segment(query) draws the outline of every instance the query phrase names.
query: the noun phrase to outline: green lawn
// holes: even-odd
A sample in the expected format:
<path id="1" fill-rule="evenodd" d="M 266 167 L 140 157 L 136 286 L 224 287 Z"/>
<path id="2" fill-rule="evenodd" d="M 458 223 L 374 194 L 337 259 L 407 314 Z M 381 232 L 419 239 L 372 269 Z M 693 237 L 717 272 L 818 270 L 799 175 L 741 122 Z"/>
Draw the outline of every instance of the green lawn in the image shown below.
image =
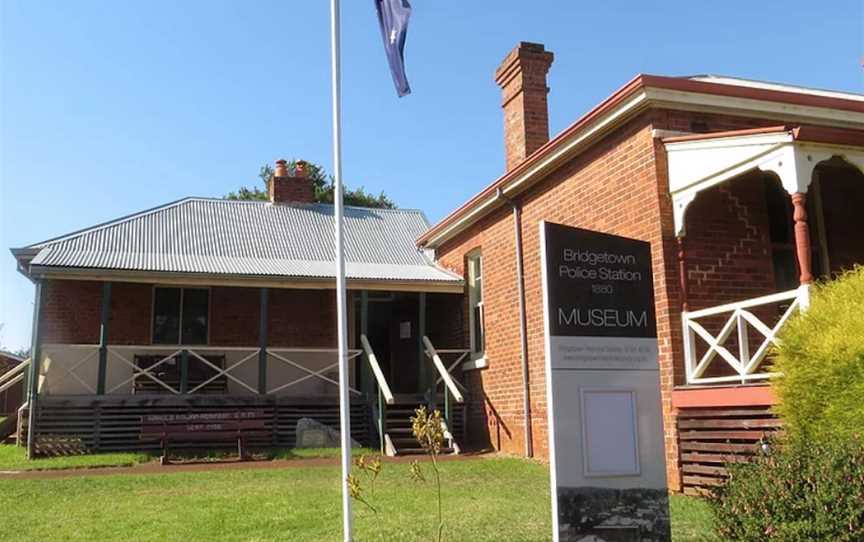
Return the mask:
<path id="1" fill-rule="evenodd" d="M 32 461 L 27 460 L 25 448 L 9 444 L 0 446 L 0 471 L 31 470 L 47 470 L 102 467 L 111 466 L 130 466 L 153 459 L 148 454 L 138 453 L 112 453 L 44 458 L 39 458 Z"/>
<path id="2" fill-rule="evenodd" d="M 340 539 L 340 499 L 337 467 L 315 467 L 302 469 L 231 470 L 150 475 L 118 475 L 36 480 L 4 480 L 0 476 L 0 509 L 15 512 L 4 514 L 4 540 L 180 540 L 255 540 L 328 541 Z M 443 462 L 446 541 L 548 541 L 550 528 L 547 468 L 542 465 L 521 460 L 496 458 Z M 408 479 L 408 464 L 386 464 L 371 501 L 381 510 L 377 515 L 356 503 L 355 510 L 357 540 L 416 541 L 433 539 L 435 506 L 433 484 L 418 484 Z M 710 514 L 702 502 L 677 496 L 672 500 L 675 541 L 708 541 Z"/>
<path id="3" fill-rule="evenodd" d="M 41 470 L 55 470 L 64 469 L 130 466 L 153 460 L 154 456 L 144 453 L 110 453 L 42 458 L 38 458 L 32 461 L 27 461 L 25 449 L 14 445 L 0 445 L 0 471 Z M 278 459 L 283 460 L 317 458 L 334 458 L 339 456 L 339 448 L 284 449 L 279 448 L 254 453 L 257 459 Z M 205 460 L 220 460 L 234 456 L 236 452 L 218 451 L 201 455 L 185 456 L 186 459 Z M 353 455 L 371 454 L 375 451 L 365 448 L 352 449 Z"/>

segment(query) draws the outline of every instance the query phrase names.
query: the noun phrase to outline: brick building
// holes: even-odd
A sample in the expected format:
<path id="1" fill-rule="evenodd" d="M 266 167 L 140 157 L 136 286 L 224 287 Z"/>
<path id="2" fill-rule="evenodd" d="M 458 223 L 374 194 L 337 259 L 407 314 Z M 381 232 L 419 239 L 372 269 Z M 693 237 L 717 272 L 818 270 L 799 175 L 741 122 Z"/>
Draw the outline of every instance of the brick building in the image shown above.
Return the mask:
<path id="1" fill-rule="evenodd" d="M 443 406 L 454 442 L 543 458 L 548 451 L 538 222 L 544 220 L 649 241 L 652 251 L 669 486 L 694 490 L 716 483 L 728 454 L 748 454 L 777 423 L 767 410 L 773 400 L 765 382 L 772 376 L 768 348 L 785 319 L 808 303 L 809 283 L 864 261 L 864 101 L 864 96 L 715 76 L 673 77 L 638 75 L 555 137 L 549 140 L 546 76 L 554 57 L 539 44 L 519 43 L 494 74 L 503 94 L 505 173 L 431 228 L 418 211 L 351 208 L 346 213 L 353 434 L 393 454 L 411 450 L 407 416 L 420 403 Z M 300 416 L 337 424 L 335 388 L 335 321 L 331 206 L 311 204 L 311 186 L 303 174 L 278 163 L 267 202 L 233 202 L 190 198 L 13 251 L 20 270 L 37 284 L 33 370 L 34 444 L 73 441 L 91 450 L 145 447 L 139 437 L 142 414 L 253 409 L 266 412 L 267 443 L 292 445 Z"/>
<path id="2" fill-rule="evenodd" d="M 420 247 L 434 250 L 437 263 L 466 278 L 465 341 L 473 351 L 464 379 L 469 391 L 468 436 L 502 451 L 544 457 L 547 451 L 542 302 L 538 222 L 543 220 L 650 241 L 652 249 L 669 487 L 691 491 L 715 484 L 728 454 L 747 454 L 777 423 L 767 410 L 773 399 L 765 383 L 771 375 L 768 347 L 787 317 L 807 304 L 809 283 L 864 261 L 864 215 L 860 211 L 864 198 L 864 96 L 715 76 L 677 77 L 638 75 L 550 141 L 548 134 L 546 75 L 554 58 L 541 44 L 519 43 L 494 73 L 503 94 L 505 173 L 418 238 Z"/>
<path id="3" fill-rule="evenodd" d="M 331 426 L 338 426 L 335 278 L 332 205 L 313 202 L 313 186 L 304 169 L 291 171 L 279 160 L 268 191 L 269 201 L 231 201 L 218 199 L 188 198 L 13 251 L 21 271 L 36 284 L 34 339 L 26 427 L 32 427 L 27 440 L 35 453 L 52 453 L 59 449 L 112 450 L 156 447 L 160 441 L 142 440 L 147 415 L 242 416 L 255 417 L 257 445 L 295 446 L 297 422 L 306 417 Z M 446 343 L 463 324 L 446 316 L 460 315 L 462 279 L 434 264 L 414 242 L 430 225 L 418 210 L 345 207 L 346 273 L 349 292 L 349 374 L 353 438 L 393 454 L 412 448 L 408 417 L 420 402 L 444 402 L 442 380 L 459 399 L 447 413 L 454 448 L 458 446 L 464 421 L 461 392 L 438 365 L 461 355 L 460 345 Z M 232 443 L 205 442 L 206 446 Z"/>

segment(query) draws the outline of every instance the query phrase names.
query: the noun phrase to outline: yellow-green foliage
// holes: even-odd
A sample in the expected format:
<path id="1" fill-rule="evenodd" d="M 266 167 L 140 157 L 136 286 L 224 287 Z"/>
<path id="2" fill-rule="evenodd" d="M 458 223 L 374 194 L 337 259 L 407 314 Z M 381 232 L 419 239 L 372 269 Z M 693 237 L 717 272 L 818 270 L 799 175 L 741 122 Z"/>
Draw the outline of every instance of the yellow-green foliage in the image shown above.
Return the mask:
<path id="1" fill-rule="evenodd" d="M 817 286 L 814 290 L 809 310 L 792 319 L 782 331 L 774 367 L 784 376 L 775 380 L 773 386 L 779 400 L 777 411 L 783 419 L 789 436 L 807 438 L 825 436 L 845 438 L 854 435 L 864 435 L 864 267 L 858 266 L 837 279 Z"/>

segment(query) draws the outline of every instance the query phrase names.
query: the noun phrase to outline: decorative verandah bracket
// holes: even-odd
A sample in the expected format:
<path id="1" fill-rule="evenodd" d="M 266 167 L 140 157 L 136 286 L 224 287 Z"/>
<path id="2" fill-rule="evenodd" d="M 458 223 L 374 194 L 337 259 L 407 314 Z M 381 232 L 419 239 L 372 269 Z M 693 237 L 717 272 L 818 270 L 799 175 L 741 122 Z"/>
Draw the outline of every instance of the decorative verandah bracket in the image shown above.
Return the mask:
<path id="1" fill-rule="evenodd" d="M 812 181 L 814 171 L 817 165 L 838 155 L 864 172 L 864 153 L 860 148 L 821 144 L 798 140 L 795 128 L 782 131 L 753 134 L 711 136 L 695 140 L 676 140 L 664 141 L 668 159 L 669 192 L 672 197 L 673 222 L 676 237 L 684 235 L 686 210 L 699 193 L 749 171 L 758 170 L 775 173 L 788 194 L 806 193 Z"/>

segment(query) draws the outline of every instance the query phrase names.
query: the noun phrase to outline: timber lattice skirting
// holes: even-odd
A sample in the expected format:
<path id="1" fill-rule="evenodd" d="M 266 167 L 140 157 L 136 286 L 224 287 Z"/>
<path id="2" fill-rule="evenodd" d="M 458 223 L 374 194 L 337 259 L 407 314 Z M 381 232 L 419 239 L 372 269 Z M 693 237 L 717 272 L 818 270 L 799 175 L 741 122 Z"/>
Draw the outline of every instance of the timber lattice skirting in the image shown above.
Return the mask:
<path id="1" fill-rule="evenodd" d="M 140 440 L 142 416 L 163 415 L 179 415 L 250 411 L 261 412 L 266 421 L 266 437 L 249 440 L 250 447 L 293 447 L 295 443 L 295 427 L 300 418 L 311 418 L 327 426 L 339 428 L 339 407 L 335 397 L 305 399 L 244 396 L 155 396 L 93 397 L 56 396 L 40 398 L 36 428 L 35 451 L 37 455 L 65 455 L 108 451 L 159 450 L 160 442 Z M 353 439 L 365 445 L 375 441 L 372 431 L 371 412 L 369 403 L 359 401 L 351 403 L 351 434 Z M 235 446 L 229 442 L 196 440 L 187 444 L 178 443 L 172 448 L 229 448 Z M 25 442 L 28 435 L 23 434 L 20 441 Z"/>
<path id="2" fill-rule="evenodd" d="M 744 462 L 750 460 L 781 426 L 782 422 L 771 411 L 769 406 L 749 407 L 683 408 L 678 410 L 677 421 L 683 490 L 685 494 L 700 495 L 710 493 L 711 489 L 724 483 L 728 475 L 726 465 L 735 462 Z"/>

